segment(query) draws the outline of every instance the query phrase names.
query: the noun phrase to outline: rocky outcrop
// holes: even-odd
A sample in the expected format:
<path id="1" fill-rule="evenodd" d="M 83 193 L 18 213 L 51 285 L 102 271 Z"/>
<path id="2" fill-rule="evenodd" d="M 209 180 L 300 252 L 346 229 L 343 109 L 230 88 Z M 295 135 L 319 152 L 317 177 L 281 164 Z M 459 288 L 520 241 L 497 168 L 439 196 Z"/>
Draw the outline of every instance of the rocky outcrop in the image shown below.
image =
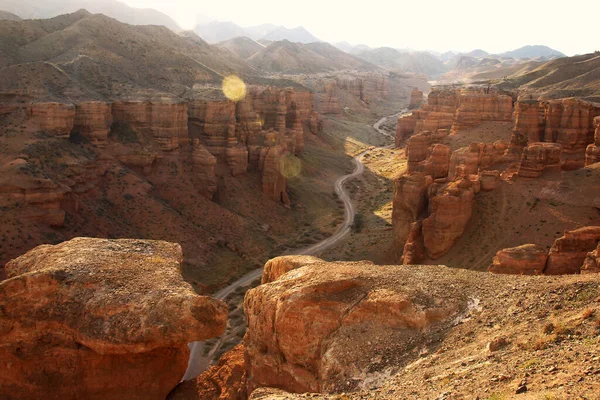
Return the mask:
<path id="1" fill-rule="evenodd" d="M 104 102 L 84 102 L 76 104 L 75 109 L 74 125 L 71 133 L 80 135 L 88 140 L 93 144 L 100 147 L 104 147 L 107 141 L 111 126 L 113 122 L 111 104 Z"/>
<path id="2" fill-rule="evenodd" d="M 515 105 L 515 120 L 514 131 L 517 132 L 524 137 L 525 141 L 531 143 L 543 141 L 543 137 L 545 128 L 545 112 L 543 104 L 537 100 L 519 100 Z"/>
<path id="3" fill-rule="evenodd" d="M 355 387 L 357 378 L 380 370 L 386 366 L 376 360 L 382 357 L 400 366 L 419 341 L 434 336 L 450 326 L 458 313 L 466 307 L 467 297 L 449 291 L 444 283 L 433 284 L 421 274 L 414 274 L 414 267 L 382 267 L 360 263 L 339 263 L 316 263 L 290 272 L 276 281 L 250 290 L 245 297 L 244 307 L 249 326 L 244 341 L 248 388 L 249 393 L 259 387 L 278 387 L 291 392 L 337 392 Z"/>
<path id="4" fill-rule="evenodd" d="M 315 107 L 318 113 L 325 115 L 335 114 L 333 115 L 341 114 L 342 110 L 340 100 L 340 96 L 337 82 L 333 81 L 325 82 L 317 88 L 315 99 Z"/>
<path id="5" fill-rule="evenodd" d="M 424 220 L 422 229 L 424 244 L 429 258 L 434 259 L 438 258 L 447 252 L 453 246 L 455 242 L 463 233 L 466 226 L 472 215 L 473 203 L 474 197 L 476 193 L 476 185 L 469 179 L 463 179 L 458 181 L 449 183 L 437 182 L 432 185 L 429 189 L 429 216 Z"/>
<path id="6" fill-rule="evenodd" d="M 471 145 L 454 151 L 451 156 L 450 161 L 448 179 L 450 181 L 467 177 L 469 175 L 473 175 L 478 173 L 483 144 L 473 143 Z"/>
<path id="7" fill-rule="evenodd" d="M 488 191 L 495 190 L 500 183 L 500 172 L 497 170 L 486 170 L 479 173 L 479 179 L 481 183 L 481 190 Z"/>
<path id="8" fill-rule="evenodd" d="M 550 251 L 546 268 L 544 273 L 548 275 L 579 274 L 589 252 L 595 250 L 600 240 L 600 226 L 589 226 L 571 231 L 565 231 L 564 236 L 556 240 Z"/>
<path id="9" fill-rule="evenodd" d="M 563 170 L 573 170 L 583 167 L 586 162 L 586 149 L 594 140 L 594 117 L 600 115 L 600 108 L 588 102 L 573 98 L 545 101 L 528 99 L 519 101 L 515 107 L 515 116 L 516 120 L 514 131 L 522 138 L 515 138 L 515 142 L 526 140 L 530 144 L 537 142 L 558 143 L 562 148 L 560 165 Z"/>
<path id="10" fill-rule="evenodd" d="M 471 90 L 462 92 L 459 97 L 459 104 L 452 127 L 451 133 L 456 133 L 462 130 L 478 126 L 483 122 L 487 121 L 510 122 L 512 119 L 513 108 L 512 97 L 495 93 L 486 93 Z"/>
<path id="11" fill-rule="evenodd" d="M 17 204 L 21 209 L 21 218 L 42 224 L 53 226 L 63 226 L 65 218 L 65 211 L 62 206 L 67 194 L 73 192 L 71 188 L 52 179 L 37 175 L 35 167 L 21 157 L 0 167 L 0 207 L 4 207 L 8 211 Z"/>
<path id="12" fill-rule="evenodd" d="M 173 99 L 162 99 L 158 101 L 117 101 L 112 104 L 113 125 L 115 122 L 126 132 L 132 131 L 138 142 L 147 146 L 151 146 L 158 151 L 165 152 L 173 151 L 179 147 L 180 140 L 188 139 L 188 107 L 185 101 Z"/>
<path id="13" fill-rule="evenodd" d="M 561 160 L 561 145 L 554 143 L 531 143 L 523 150 L 518 171 L 519 177 L 536 178 L 541 176 L 544 170 L 560 170 Z"/>
<path id="14" fill-rule="evenodd" d="M 426 251 L 423 239 L 422 226 L 422 221 L 418 221 L 411 224 L 410 232 L 403 250 L 401 262 L 404 265 L 413 265 L 422 262 L 426 257 Z"/>
<path id="15" fill-rule="evenodd" d="M 426 131 L 419 134 L 411 136 L 407 143 L 406 149 L 406 153 L 408 164 L 408 173 L 419 172 L 420 164 L 428 158 L 430 154 L 430 150 L 429 149 L 433 142 L 430 132 Z"/>
<path id="16" fill-rule="evenodd" d="M 75 116 L 75 106 L 71 104 L 58 103 L 54 102 L 43 102 L 41 103 L 32 103 L 27 108 L 27 114 L 34 120 L 41 130 L 54 136 L 62 138 L 68 138 L 73 128 Z"/>
<path id="17" fill-rule="evenodd" d="M 181 248 L 178 244 L 154 241 L 78 238 L 55 246 L 43 245 L 6 264 L 8 279 L 0 283 L 0 366 L 3 372 L 0 376 L 0 397 L 26 399 L 164 399 L 171 389 L 176 386 L 186 369 L 189 351 L 186 343 L 218 336 L 225 329 L 227 310 L 225 304 L 207 297 L 196 295 L 190 285 L 184 282 L 180 274 Z"/>
<path id="18" fill-rule="evenodd" d="M 493 263 L 488 269 L 489 272 L 500 274 L 533 275 L 538 275 L 542 274 L 545 268 L 548 257 L 548 252 L 542 247 L 532 244 L 528 244 L 517 247 L 504 249 L 498 252 L 494 258 Z"/>
<path id="19" fill-rule="evenodd" d="M 450 129 L 454 121 L 455 114 L 459 103 L 457 92 L 453 90 L 439 89 L 434 89 L 429 94 L 427 104 L 423 106 L 420 113 L 418 113 L 419 119 L 416 123 L 415 129 L 415 133 L 426 131 L 434 132 L 440 129 Z"/>
<path id="20" fill-rule="evenodd" d="M 420 115 L 418 111 L 414 111 L 412 114 L 404 115 L 398 118 L 396 134 L 395 141 L 395 146 L 400 147 L 404 141 L 408 138 L 414 133 L 416 126 L 417 122 L 419 119 Z"/>
<path id="21" fill-rule="evenodd" d="M 431 176 L 435 179 L 448 177 L 449 166 L 451 154 L 450 147 L 442 144 L 435 144 L 428 149 L 429 153 L 427 159 L 419 164 L 416 168 L 417 172 L 422 172 L 427 175 Z"/>
<path id="22" fill-rule="evenodd" d="M 395 188 L 393 205 L 392 220 L 394 231 L 394 248 L 400 250 L 404 248 L 411 229 L 411 225 L 427 210 L 427 193 L 429 188 L 433 182 L 432 178 L 422 173 L 417 172 L 412 174 L 402 176 L 395 181 Z"/>
<path id="23" fill-rule="evenodd" d="M 587 146 L 593 142 L 594 129 L 593 124 L 593 120 L 595 116 L 600 115 L 600 109 L 587 102 L 576 99 L 570 98 L 568 99 L 550 101 L 546 106 L 546 114 L 545 141 L 559 143 L 562 147 L 561 165 L 564 170 L 572 170 L 582 168 L 585 164 L 585 154 Z"/>
<path id="24" fill-rule="evenodd" d="M 193 139 L 192 144 L 192 163 L 195 177 L 200 184 L 199 187 L 200 192 L 207 198 L 211 199 L 216 191 L 217 187 L 217 181 L 215 171 L 215 166 L 217 162 L 216 158 L 201 144 L 199 139 Z"/>
<path id="25" fill-rule="evenodd" d="M 238 345 L 223 355 L 218 364 L 210 368 L 198 377 L 192 380 L 181 382 L 169 395 L 166 400 L 245 400 L 249 397 L 246 391 L 246 368 L 244 358 L 244 345 Z"/>
<path id="26" fill-rule="evenodd" d="M 290 155 L 281 145 L 275 145 L 277 146 L 265 147 L 261 150 L 260 157 L 260 169 L 262 172 L 262 183 L 263 193 L 273 200 L 279 202 L 289 205 L 290 201 L 286 191 L 287 183 L 287 177 L 283 175 L 286 159 Z"/>
<path id="27" fill-rule="evenodd" d="M 261 284 L 266 284 L 276 280 L 289 271 L 297 269 L 307 265 L 322 262 L 323 260 L 313 256 L 299 255 L 297 256 L 281 256 L 270 260 L 265 264 L 262 276 Z"/>
<path id="28" fill-rule="evenodd" d="M 598 246 L 594 251 L 587 254 L 586 258 L 583 265 L 581 269 L 581 274 L 594 273 L 600 273 L 600 242 Z"/>
<path id="29" fill-rule="evenodd" d="M 415 87 L 412 91 L 410 96 L 409 109 L 415 109 L 421 107 L 422 104 L 424 99 L 422 91 Z"/>
<path id="30" fill-rule="evenodd" d="M 585 165 L 588 166 L 600 162 L 600 117 L 596 117 L 594 120 L 595 132 L 594 139 L 594 143 L 589 145 L 586 150 L 586 156 Z"/>

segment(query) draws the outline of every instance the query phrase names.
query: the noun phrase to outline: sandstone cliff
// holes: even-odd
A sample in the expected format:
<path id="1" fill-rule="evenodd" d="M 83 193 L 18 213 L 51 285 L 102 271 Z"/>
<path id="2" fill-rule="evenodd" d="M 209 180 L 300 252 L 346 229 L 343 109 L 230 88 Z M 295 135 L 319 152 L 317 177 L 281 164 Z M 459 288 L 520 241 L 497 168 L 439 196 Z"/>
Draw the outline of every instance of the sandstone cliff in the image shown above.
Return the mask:
<path id="1" fill-rule="evenodd" d="M 515 106 L 515 135 L 530 144 L 538 142 L 546 142 L 559 144 L 561 148 L 560 167 L 565 170 L 572 170 L 582 168 L 586 163 L 586 148 L 594 142 L 594 118 L 600 114 L 600 107 L 588 102 L 573 98 L 546 101 L 529 99 L 519 100 Z"/>
<path id="2" fill-rule="evenodd" d="M 56 246 L 42 245 L 7 264 L 8 279 L 0 283 L 0 337 L 0 362 L 3 372 L 0 377 L 0 397 L 26 399 L 112 399 L 163 399 L 182 377 L 187 365 L 188 342 L 210 338 L 222 334 L 226 323 L 227 310 L 224 304 L 210 298 L 196 295 L 189 284 L 184 282 L 180 274 L 181 248 L 178 244 L 154 241 L 77 238 Z"/>

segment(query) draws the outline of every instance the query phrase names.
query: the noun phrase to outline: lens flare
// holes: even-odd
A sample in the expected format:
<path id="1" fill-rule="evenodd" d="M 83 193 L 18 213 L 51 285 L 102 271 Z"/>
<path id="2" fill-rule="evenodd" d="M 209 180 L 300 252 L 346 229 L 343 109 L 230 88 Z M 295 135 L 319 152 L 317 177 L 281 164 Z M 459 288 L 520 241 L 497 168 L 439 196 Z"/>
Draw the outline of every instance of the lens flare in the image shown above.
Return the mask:
<path id="1" fill-rule="evenodd" d="M 236 102 L 241 100 L 245 98 L 246 94 L 246 85 L 242 79 L 235 75 L 230 75 L 225 77 L 222 84 L 222 89 L 225 96 L 230 100 Z"/>
<path id="2" fill-rule="evenodd" d="M 292 178 L 300 175 L 301 169 L 302 169 L 301 160 L 293 155 L 288 153 L 281 161 L 280 170 L 282 175 L 287 178 Z"/>

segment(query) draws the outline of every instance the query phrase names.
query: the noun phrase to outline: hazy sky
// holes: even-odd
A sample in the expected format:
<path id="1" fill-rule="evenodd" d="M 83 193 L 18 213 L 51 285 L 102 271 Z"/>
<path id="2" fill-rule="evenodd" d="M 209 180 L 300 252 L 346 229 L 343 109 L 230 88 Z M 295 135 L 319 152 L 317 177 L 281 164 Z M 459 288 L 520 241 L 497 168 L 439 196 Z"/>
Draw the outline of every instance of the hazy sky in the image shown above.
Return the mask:
<path id="1" fill-rule="evenodd" d="M 198 15 L 221 21 L 231 21 L 241 26 L 247 26 L 270 23 L 291 28 L 302 25 L 317 37 L 328 42 L 347 41 L 353 44 L 363 43 L 374 47 L 385 46 L 423 50 L 445 51 L 450 50 L 469 51 L 479 47 L 490 52 L 501 52 L 514 49 L 528 44 L 544 44 L 570 55 L 587 53 L 600 49 L 599 24 L 600 0 L 496 0 L 492 2 L 484 0 L 419 0 L 405 1 L 363 0 L 359 1 L 327 0 L 201 0 L 197 1 L 181 0 L 122 0 L 131 6 L 155 8 L 171 16 L 183 27 L 189 29 L 194 26 Z"/>

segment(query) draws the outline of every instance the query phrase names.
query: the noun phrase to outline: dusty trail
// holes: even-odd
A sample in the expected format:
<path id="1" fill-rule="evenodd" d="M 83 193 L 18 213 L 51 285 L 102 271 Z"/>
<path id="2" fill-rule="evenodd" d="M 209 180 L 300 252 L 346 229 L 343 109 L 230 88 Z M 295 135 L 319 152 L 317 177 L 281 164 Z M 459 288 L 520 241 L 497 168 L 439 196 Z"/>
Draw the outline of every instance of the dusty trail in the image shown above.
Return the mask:
<path id="1" fill-rule="evenodd" d="M 382 147 L 372 147 L 354 157 L 353 161 L 355 165 L 354 171 L 350 174 L 340 177 L 335 183 L 334 188 L 337 195 L 344 205 L 345 215 L 343 222 L 335 234 L 321 241 L 306 248 L 287 252 L 288 255 L 316 255 L 334 245 L 348 234 L 354 222 L 356 212 L 349 193 L 344 187 L 345 183 L 359 176 L 364 173 L 364 164 L 361 162 L 364 156 L 374 150 L 381 148 L 389 148 L 394 146 L 393 142 L 392 144 Z M 187 370 L 182 380 L 187 380 L 192 379 L 199 375 L 210 366 L 210 363 L 214 355 L 222 345 L 227 335 L 223 335 L 215 344 L 206 356 L 204 354 L 205 342 L 193 342 L 189 344 L 191 352 Z M 241 287 L 247 286 L 257 279 L 261 277 L 263 269 L 261 268 L 247 274 L 215 294 L 211 297 L 221 300 L 224 300 L 231 294 Z M 394 139 L 394 135 L 381 129 L 381 125 L 389 118 L 394 118 L 409 111 L 406 109 L 401 112 L 387 117 L 383 117 L 373 125 L 373 128 L 383 135 Z"/>

